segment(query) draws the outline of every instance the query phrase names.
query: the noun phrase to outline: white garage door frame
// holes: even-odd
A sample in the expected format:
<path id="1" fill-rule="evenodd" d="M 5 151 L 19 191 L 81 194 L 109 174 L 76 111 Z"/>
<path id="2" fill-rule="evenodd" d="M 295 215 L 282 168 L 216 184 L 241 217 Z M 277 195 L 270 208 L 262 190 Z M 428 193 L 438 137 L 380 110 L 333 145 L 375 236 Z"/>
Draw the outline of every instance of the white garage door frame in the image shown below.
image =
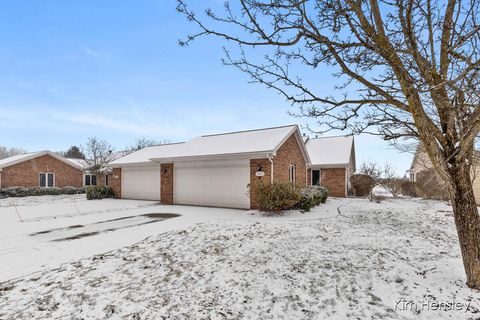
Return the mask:
<path id="1" fill-rule="evenodd" d="M 127 199 L 147 200 L 160 201 L 161 195 L 160 164 L 151 164 L 147 165 L 122 167 L 121 188 L 121 192 L 122 198 Z"/>
<path id="2" fill-rule="evenodd" d="M 175 162 L 174 167 L 174 203 L 176 204 L 231 208 L 250 209 L 250 199 L 248 195 L 248 185 L 250 182 L 250 159 L 236 159 L 232 160 Z"/>

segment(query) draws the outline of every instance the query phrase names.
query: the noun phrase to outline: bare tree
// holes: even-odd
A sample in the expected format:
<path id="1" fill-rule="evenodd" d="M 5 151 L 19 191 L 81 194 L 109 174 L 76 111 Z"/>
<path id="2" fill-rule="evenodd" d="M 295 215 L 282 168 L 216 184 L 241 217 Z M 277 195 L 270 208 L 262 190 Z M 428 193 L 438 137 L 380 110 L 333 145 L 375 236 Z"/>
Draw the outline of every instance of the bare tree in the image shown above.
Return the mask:
<path id="1" fill-rule="evenodd" d="M 88 139 L 87 143 L 82 147 L 82 151 L 85 156 L 85 161 L 87 164 L 87 168 L 91 173 L 95 174 L 99 174 L 104 167 L 110 162 L 114 160 L 114 155 L 112 146 L 104 140 L 100 139 L 96 137 L 93 137 Z"/>
<path id="2" fill-rule="evenodd" d="M 9 148 L 4 146 L 0 146 L 0 159 L 2 159 L 10 157 L 16 155 L 23 154 L 27 153 L 27 151 L 21 148 L 11 147 Z"/>
<path id="3" fill-rule="evenodd" d="M 480 130 L 480 0 L 447 0 L 443 1 L 421 0 L 282 0 L 275 1 L 239 0 L 233 3 L 227 1 L 221 15 L 207 8 L 205 16 L 198 15 L 187 7 L 185 0 L 178 0 L 178 11 L 197 26 L 198 31 L 179 43 L 184 46 L 201 36 L 213 35 L 238 45 L 240 50 L 237 55 L 227 50 L 224 62 L 250 75 L 252 80 L 278 92 L 299 107 L 297 115 L 318 118 L 318 131 L 346 129 L 356 133 L 366 132 L 380 136 L 387 140 L 410 138 L 419 140 L 423 145 L 436 170 L 450 187 L 451 197 L 468 286 L 480 289 L 480 220 L 470 177 L 474 141 Z M 298 76 L 307 67 L 313 74 L 325 71 L 325 66 L 330 66 L 344 83 L 336 88 L 337 95 L 322 96 L 317 93 L 315 84 Z M 265 52 L 264 58 L 259 61 L 247 57 L 252 50 Z"/>
<path id="4" fill-rule="evenodd" d="M 136 139 L 132 145 L 126 147 L 124 153 L 125 155 L 142 149 L 148 147 L 169 143 L 169 141 L 167 140 L 156 140 L 145 137 L 141 137 Z"/>
<path id="5" fill-rule="evenodd" d="M 386 163 L 383 169 L 382 179 L 381 180 L 380 185 L 392 194 L 393 197 L 397 197 L 402 191 L 402 183 L 406 181 L 406 179 L 401 179 L 397 174 L 394 169 L 392 165 L 388 163 Z"/>

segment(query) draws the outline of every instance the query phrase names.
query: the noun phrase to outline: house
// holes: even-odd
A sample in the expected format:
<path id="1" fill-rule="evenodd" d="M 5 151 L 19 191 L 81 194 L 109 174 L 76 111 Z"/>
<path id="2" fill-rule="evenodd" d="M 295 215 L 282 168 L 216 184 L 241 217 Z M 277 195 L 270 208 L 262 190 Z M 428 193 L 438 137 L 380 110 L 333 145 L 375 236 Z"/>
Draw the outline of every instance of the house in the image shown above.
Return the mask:
<path id="1" fill-rule="evenodd" d="M 0 160 L 0 188 L 21 186 L 26 187 L 63 187 L 68 186 L 79 187 L 83 187 L 83 168 L 76 163 L 60 156 L 58 154 L 48 151 L 42 151 L 8 157 Z"/>
<path id="2" fill-rule="evenodd" d="M 307 186 L 307 170 L 310 160 L 297 125 L 200 136 L 184 143 L 170 144 L 146 148 L 109 163 L 113 170 L 113 177 L 111 184 L 117 196 L 123 198 L 129 198 L 159 200 L 162 204 L 175 204 L 243 208 L 256 208 L 255 198 L 248 193 L 255 194 L 257 187 L 260 183 L 270 183 L 276 181 L 288 181 L 300 186 Z"/>
<path id="3" fill-rule="evenodd" d="M 407 172 L 410 181 L 412 182 L 416 182 L 418 177 L 419 173 L 423 171 L 433 169 L 433 165 L 426 152 L 425 153 L 420 145 L 416 148 L 416 149 L 410 168 Z"/>
<path id="4" fill-rule="evenodd" d="M 321 179 L 330 186 L 333 196 L 346 196 L 349 176 L 355 171 L 355 155 L 353 138 L 338 138 L 330 142 L 337 146 L 335 150 L 327 144 L 323 150 L 318 141 L 327 141 L 320 139 L 313 139 L 305 144 L 297 125 L 199 136 L 187 142 L 159 145 L 145 148 L 118 159 L 109 164 L 113 169 L 110 184 L 118 198 L 142 199 L 159 201 L 164 204 L 175 204 L 243 208 L 256 208 L 255 193 L 260 183 L 266 183 L 288 181 L 298 186 L 305 186 L 312 183 L 312 176 L 322 170 Z M 329 154 L 333 149 L 342 154 L 334 157 L 316 154 Z M 312 153 L 315 161 L 311 162 Z M 316 185 L 321 182 L 317 178 Z"/>
<path id="5" fill-rule="evenodd" d="M 355 153 L 355 146 L 353 136 L 334 136 L 336 137 L 304 138 L 306 148 L 311 160 L 311 164 L 307 174 L 308 178 L 309 184 L 314 185 L 320 185 L 326 187 L 329 191 L 329 196 L 346 197 L 350 188 L 350 178 L 356 170 Z"/>
<path id="6" fill-rule="evenodd" d="M 433 165 L 430 159 L 427 154 L 423 149 L 421 145 L 419 144 L 416 149 L 410 168 L 407 172 L 410 182 L 417 182 L 419 175 L 422 171 L 425 171 L 434 169 Z M 475 150 L 474 155 L 474 163 L 472 166 L 472 172 L 471 176 L 474 195 L 478 205 L 480 203 L 480 152 Z M 442 179 L 438 178 L 437 181 L 442 182 Z"/>

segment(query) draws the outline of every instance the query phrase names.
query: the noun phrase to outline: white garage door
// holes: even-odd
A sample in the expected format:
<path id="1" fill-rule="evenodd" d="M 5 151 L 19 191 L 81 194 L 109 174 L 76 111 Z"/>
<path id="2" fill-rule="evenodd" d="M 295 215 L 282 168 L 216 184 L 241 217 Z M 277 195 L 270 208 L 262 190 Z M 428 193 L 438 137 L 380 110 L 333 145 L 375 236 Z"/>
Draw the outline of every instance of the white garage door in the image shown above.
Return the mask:
<path id="1" fill-rule="evenodd" d="M 156 166 L 126 167 L 122 168 L 122 179 L 121 183 L 122 189 L 122 198 L 130 199 L 151 200 L 160 200 L 160 165 L 154 165 Z"/>
<path id="2" fill-rule="evenodd" d="M 176 162 L 174 168 L 174 200 L 176 204 L 196 205 L 207 206 L 239 208 L 244 208 L 248 209 L 250 206 L 250 201 L 247 194 L 248 190 L 247 186 L 250 182 L 250 160 L 242 160 L 240 161 L 224 161 L 217 163 L 212 162 L 204 163 L 180 163 Z"/>

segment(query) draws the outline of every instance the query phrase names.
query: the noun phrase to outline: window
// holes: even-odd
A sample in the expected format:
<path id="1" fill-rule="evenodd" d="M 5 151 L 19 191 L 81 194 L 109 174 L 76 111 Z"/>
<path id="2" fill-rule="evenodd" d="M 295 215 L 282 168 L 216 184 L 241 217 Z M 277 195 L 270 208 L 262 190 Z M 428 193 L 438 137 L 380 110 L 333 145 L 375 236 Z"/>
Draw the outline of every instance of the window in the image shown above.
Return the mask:
<path id="1" fill-rule="evenodd" d="M 296 166 L 291 164 L 290 166 L 289 164 L 289 182 L 293 183 L 294 185 L 296 182 Z"/>
<path id="2" fill-rule="evenodd" d="M 97 175 L 89 174 L 85 174 L 84 179 L 84 185 L 86 186 L 97 185 L 96 176 Z"/>
<path id="3" fill-rule="evenodd" d="M 39 186 L 48 188 L 56 186 L 55 185 L 55 181 L 54 174 L 52 173 L 40 173 L 39 176 Z"/>
<path id="4" fill-rule="evenodd" d="M 416 182 L 416 173 L 410 173 L 410 181 L 412 182 Z"/>
<path id="5" fill-rule="evenodd" d="M 105 185 L 108 186 L 109 184 L 109 175 L 105 175 Z"/>
<path id="6" fill-rule="evenodd" d="M 320 186 L 320 170 L 312 170 L 312 185 L 316 186 Z"/>

